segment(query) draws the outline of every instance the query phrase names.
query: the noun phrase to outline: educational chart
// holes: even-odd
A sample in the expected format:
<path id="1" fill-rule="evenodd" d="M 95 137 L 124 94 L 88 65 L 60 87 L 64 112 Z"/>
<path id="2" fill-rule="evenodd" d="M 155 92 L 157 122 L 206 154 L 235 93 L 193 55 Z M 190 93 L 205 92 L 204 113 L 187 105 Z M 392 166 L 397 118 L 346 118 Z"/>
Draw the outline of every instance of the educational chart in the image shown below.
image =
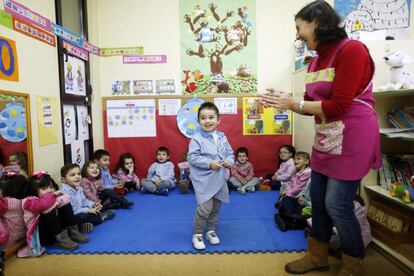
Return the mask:
<path id="1" fill-rule="evenodd" d="M 64 64 L 65 88 L 65 93 L 70 94 L 84 96 L 86 95 L 85 72 L 85 62 L 78 58 L 68 55 L 68 59 Z"/>
<path id="2" fill-rule="evenodd" d="M 58 129 L 57 127 L 58 123 L 57 116 L 58 112 L 57 105 L 57 97 L 46 97 L 36 96 L 36 105 L 38 121 L 38 133 L 39 145 L 43 145 L 54 144 L 58 143 Z"/>
<path id="3" fill-rule="evenodd" d="M 22 103 L 14 102 L 10 102 L 6 104 L 4 109 L 0 111 L 0 135 L 6 140 L 10 142 L 20 142 L 26 139 L 27 135 L 26 122 L 26 109 Z"/>
<path id="4" fill-rule="evenodd" d="M 175 79 L 161 79 L 155 81 L 155 90 L 156 94 L 166 94 L 164 93 L 170 94 L 174 94 L 176 91 Z"/>
<path id="5" fill-rule="evenodd" d="M 188 138 L 192 138 L 200 129 L 200 125 L 199 125 L 197 116 L 199 107 L 204 101 L 199 98 L 189 99 L 179 110 L 177 116 L 177 125 L 181 133 Z"/>
<path id="6" fill-rule="evenodd" d="M 349 37 L 354 39 L 373 40 L 406 39 L 410 39 L 409 35 L 410 21 L 410 14 L 411 0 L 335 0 L 334 6 L 336 10 L 344 20 L 345 29 Z"/>
<path id="7" fill-rule="evenodd" d="M 280 110 L 273 108 L 266 108 L 258 102 L 258 97 L 244 97 L 243 100 L 243 135 L 286 135 L 292 133 L 291 127 L 292 123 L 292 113 L 289 111 Z"/>
<path id="8" fill-rule="evenodd" d="M 112 83 L 112 95 L 118 96 L 125 95 L 131 95 L 131 82 L 130 80 L 122 81 L 117 80 Z"/>
<path id="9" fill-rule="evenodd" d="M 132 81 L 133 89 L 133 94 L 136 95 L 142 95 L 142 94 L 146 95 L 153 94 L 153 80 L 134 80 Z"/>
<path id="10" fill-rule="evenodd" d="M 180 10 L 180 31 L 181 43 L 182 87 L 183 93 L 201 93 L 205 94 L 220 93 L 253 93 L 257 91 L 256 31 L 256 8 L 254 0 L 213 1 L 200 0 L 196 1 L 190 0 L 179 0 Z"/>
<path id="11" fill-rule="evenodd" d="M 146 100 L 107 100 L 107 121 L 108 137 L 156 137 L 156 128 L 155 99 L 148 99 Z"/>

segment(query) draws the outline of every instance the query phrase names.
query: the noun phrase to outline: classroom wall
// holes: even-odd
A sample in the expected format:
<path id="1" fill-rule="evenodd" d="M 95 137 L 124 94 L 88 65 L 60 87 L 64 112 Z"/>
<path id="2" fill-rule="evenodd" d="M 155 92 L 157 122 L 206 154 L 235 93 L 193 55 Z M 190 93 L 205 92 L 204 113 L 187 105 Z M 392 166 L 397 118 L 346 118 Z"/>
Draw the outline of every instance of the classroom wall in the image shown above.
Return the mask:
<path id="1" fill-rule="evenodd" d="M 43 146 L 39 146 L 36 110 L 36 95 L 59 97 L 59 84 L 58 67 L 57 48 L 41 42 L 0 25 L 0 35 L 15 41 L 17 50 L 19 67 L 19 81 L 15 82 L 0 80 L 0 88 L 3 90 L 16 91 L 30 94 L 30 100 L 31 118 L 34 170 L 48 170 L 54 177 L 58 177 L 60 169 L 63 163 L 63 146 L 61 142 L 57 144 Z M 25 0 L 19 0 L 19 2 L 40 14 L 52 20 L 55 20 L 55 9 L 54 0 L 39 0 L 35 1 Z M 62 141 L 60 105 L 58 103 L 58 141 Z M 3 2 L 0 7 L 3 9 Z"/>

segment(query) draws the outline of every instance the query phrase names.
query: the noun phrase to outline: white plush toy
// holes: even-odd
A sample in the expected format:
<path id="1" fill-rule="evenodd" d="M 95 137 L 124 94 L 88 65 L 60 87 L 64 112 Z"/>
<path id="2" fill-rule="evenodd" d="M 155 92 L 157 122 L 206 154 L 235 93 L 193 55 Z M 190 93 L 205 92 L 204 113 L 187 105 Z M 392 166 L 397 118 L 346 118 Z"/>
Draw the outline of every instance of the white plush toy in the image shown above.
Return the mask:
<path id="1" fill-rule="evenodd" d="M 381 91 L 387 90 L 408 89 L 414 89 L 414 74 L 405 70 L 404 69 L 404 64 L 410 63 L 414 63 L 414 60 L 405 53 L 400 50 L 395 52 L 390 53 L 384 56 L 385 63 L 390 67 L 390 72 L 391 72 L 389 81 L 378 89 L 383 90 Z"/>

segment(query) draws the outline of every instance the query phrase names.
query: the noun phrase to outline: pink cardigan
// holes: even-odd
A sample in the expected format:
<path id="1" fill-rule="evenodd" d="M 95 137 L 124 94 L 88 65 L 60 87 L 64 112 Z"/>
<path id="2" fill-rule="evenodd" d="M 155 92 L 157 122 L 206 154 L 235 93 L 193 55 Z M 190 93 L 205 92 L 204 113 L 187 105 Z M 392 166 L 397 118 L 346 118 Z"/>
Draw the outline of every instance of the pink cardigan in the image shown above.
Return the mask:
<path id="1" fill-rule="evenodd" d="M 86 177 L 87 178 L 82 178 L 80 184 L 83 190 L 83 192 L 86 198 L 94 202 L 98 202 L 101 200 L 98 198 L 98 194 L 103 190 L 104 190 L 104 186 L 102 180 L 91 179 Z"/>
<path id="2" fill-rule="evenodd" d="M 308 181 L 311 176 L 311 168 L 308 167 L 303 170 L 295 174 L 292 179 L 292 183 L 290 187 L 286 190 L 286 195 L 290 197 L 295 197 L 305 188 Z"/>
<path id="3" fill-rule="evenodd" d="M 6 221 L 4 217 L 3 216 L 7 210 L 8 208 L 8 204 L 6 199 L 0 199 L 0 246 L 5 246 L 8 242 L 10 236 Z"/>
<path id="4" fill-rule="evenodd" d="M 135 184 L 139 182 L 139 178 L 138 177 L 134 172 L 130 175 L 131 174 L 127 174 L 121 169 L 119 169 L 116 174 L 115 177 L 119 180 L 127 182 L 134 182 Z"/>
<path id="5" fill-rule="evenodd" d="M 7 209 L 3 216 L 6 222 L 7 227 L 9 230 L 9 239 L 6 245 L 6 247 L 14 244 L 25 236 L 27 230 L 24 222 L 23 215 L 21 200 L 15 198 L 7 197 L 3 199 L 7 202 Z"/>

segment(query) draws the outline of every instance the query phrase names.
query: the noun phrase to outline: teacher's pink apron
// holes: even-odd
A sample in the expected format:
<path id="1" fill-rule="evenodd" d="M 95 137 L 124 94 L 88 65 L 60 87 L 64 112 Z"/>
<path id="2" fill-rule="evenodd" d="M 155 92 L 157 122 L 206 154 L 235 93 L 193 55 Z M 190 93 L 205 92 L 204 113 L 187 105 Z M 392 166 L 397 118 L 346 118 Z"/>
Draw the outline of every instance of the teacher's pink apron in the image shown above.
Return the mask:
<path id="1" fill-rule="evenodd" d="M 311 160 L 311 166 L 312 170 L 338 180 L 357 180 L 361 179 L 368 173 L 371 168 L 378 169 L 381 165 L 381 159 L 380 142 L 378 122 L 376 113 L 374 109 L 375 102 L 372 92 L 372 76 L 371 80 L 362 93 L 354 98 L 351 106 L 345 113 L 337 117 L 327 120 L 322 116 L 315 115 L 315 135 Z M 326 68 L 318 71 L 314 71 L 316 66 L 318 57 L 313 58 L 306 76 L 306 90 L 309 97 L 315 101 L 319 101 L 332 98 L 332 83 L 335 77 L 335 68 L 332 67 L 337 54 L 349 40 L 345 39 L 339 43 Z"/>

